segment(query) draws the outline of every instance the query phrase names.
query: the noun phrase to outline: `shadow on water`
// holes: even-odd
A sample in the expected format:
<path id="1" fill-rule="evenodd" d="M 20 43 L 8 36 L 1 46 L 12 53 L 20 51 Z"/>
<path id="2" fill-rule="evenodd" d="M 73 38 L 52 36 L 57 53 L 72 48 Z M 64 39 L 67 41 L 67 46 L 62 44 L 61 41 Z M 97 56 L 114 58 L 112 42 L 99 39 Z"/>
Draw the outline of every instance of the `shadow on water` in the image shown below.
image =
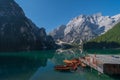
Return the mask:
<path id="1" fill-rule="evenodd" d="M 111 76 L 110 74 L 110 77 L 116 80 L 120 80 L 120 75 L 115 75 Z"/>
<path id="2" fill-rule="evenodd" d="M 90 49 L 86 51 L 87 53 L 94 54 L 94 53 L 97 54 L 120 54 L 120 49 L 101 49 L 103 50 L 97 49 Z"/>
<path id="3" fill-rule="evenodd" d="M 47 66 L 47 62 L 49 58 L 50 59 L 53 57 L 54 53 L 54 51 L 34 51 L 32 52 L 27 52 L 11 53 L 0 53 L 0 80 L 19 80 L 17 79 L 22 80 L 29 80 L 30 77 L 36 72 L 38 68 Z"/>

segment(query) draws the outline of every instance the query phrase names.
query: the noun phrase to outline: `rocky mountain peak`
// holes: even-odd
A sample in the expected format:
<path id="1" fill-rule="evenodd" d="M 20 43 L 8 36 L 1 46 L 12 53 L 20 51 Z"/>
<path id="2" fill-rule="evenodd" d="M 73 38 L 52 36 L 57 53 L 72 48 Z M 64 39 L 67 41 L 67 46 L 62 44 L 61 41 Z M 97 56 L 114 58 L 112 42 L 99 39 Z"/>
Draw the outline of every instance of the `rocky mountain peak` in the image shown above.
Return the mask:
<path id="1" fill-rule="evenodd" d="M 86 41 L 87 41 L 100 35 L 103 34 L 113 27 L 116 23 L 120 22 L 120 14 L 113 16 L 104 16 L 100 13 L 96 13 L 98 14 L 88 15 L 81 15 L 76 17 L 69 21 L 65 28 L 62 32 L 64 31 L 64 34 L 61 36 L 64 36 L 62 40 L 66 42 L 75 42 L 73 41 L 78 40 L 77 42 L 81 40 Z M 56 32 L 52 32 L 57 35 L 58 33 Z M 56 37 L 59 39 L 60 32 L 59 35 Z M 61 32 L 61 30 L 58 30 L 56 31 Z M 54 39 L 54 35 L 52 35 L 53 37 Z"/>
<path id="2" fill-rule="evenodd" d="M 8 16 L 21 16 L 25 15 L 21 7 L 19 7 L 19 5 L 13 0 L 0 0 L 0 16 L 5 16 L 3 17 Z"/>
<path id="3" fill-rule="evenodd" d="M 103 14 L 99 12 L 99 13 L 94 14 L 91 16 L 96 17 L 101 17 L 102 15 Z"/>
<path id="4" fill-rule="evenodd" d="M 64 31 L 66 27 L 66 25 L 61 25 L 55 29 L 54 30 L 54 31 L 49 33 L 49 35 L 54 36 L 55 41 L 56 40 L 59 39 L 63 39 L 64 35 L 63 37 L 64 33 Z"/>
<path id="5" fill-rule="evenodd" d="M 38 28 L 31 20 L 26 17 L 21 7 L 13 0 L 0 0 L 0 51 L 15 51 L 30 50 L 47 49 L 54 48 L 55 43 L 54 43 L 53 39 L 49 36 L 47 36 L 44 28 Z"/>

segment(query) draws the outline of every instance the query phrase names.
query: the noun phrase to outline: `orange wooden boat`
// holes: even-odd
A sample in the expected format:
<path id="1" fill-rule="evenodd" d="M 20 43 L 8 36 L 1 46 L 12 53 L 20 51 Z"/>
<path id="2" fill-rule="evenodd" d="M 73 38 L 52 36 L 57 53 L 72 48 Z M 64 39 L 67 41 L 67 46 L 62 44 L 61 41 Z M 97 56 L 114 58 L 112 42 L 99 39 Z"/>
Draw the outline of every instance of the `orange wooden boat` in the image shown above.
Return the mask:
<path id="1" fill-rule="evenodd" d="M 66 60 L 62 61 L 65 62 L 67 64 L 74 64 L 78 66 L 82 63 L 81 62 L 79 59 L 74 59 L 70 60 Z"/>

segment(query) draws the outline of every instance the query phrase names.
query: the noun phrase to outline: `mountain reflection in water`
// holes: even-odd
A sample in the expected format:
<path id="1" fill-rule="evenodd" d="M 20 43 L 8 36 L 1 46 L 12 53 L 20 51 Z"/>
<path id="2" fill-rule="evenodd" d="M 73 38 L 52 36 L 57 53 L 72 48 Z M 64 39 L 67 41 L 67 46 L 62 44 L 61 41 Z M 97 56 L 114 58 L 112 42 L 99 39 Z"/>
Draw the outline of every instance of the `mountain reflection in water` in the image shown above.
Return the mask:
<path id="1" fill-rule="evenodd" d="M 60 49 L 58 50 L 57 50 L 52 60 L 53 60 L 54 64 L 59 65 L 59 64 L 63 64 L 63 60 L 67 59 L 68 60 L 75 58 L 78 58 L 84 56 L 84 55 L 81 51 L 80 49 L 72 49 L 64 50 Z"/>
<path id="2" fill-rule="evenodd" d="M 92 69 L 92 73 L 90 68 L 84 69 L 83 69 L 79 67 L 77 71 L 73 73 L 71 73 L 59 72 L 54 70 L 54 66 L 59 64 L 64 64 L 63 61 L 63 60 L 68 59 L 68 60 L 70 59 L 77 58 L 81 57 L 85 55 L 85 52 L 81 52 L 81 50 L 79 49 L 77 49 L 61 50 L 60 49 L 56 51 L 52 50 L 54 51 L 46 50 L 48 51 L 40 51 L 24 52 L 4 53 L 0 53 L 0 80 L 94 80 L 115 80 L 115 79 L 110 77 L 106 75 L 101 75 L 99 76 L 97 71 L 93 70 Z"/>
<path id="3" fill-rule="evenodd" d="M 48 51 L 46 54 L 46 51 L 36 51 L 32 52 L 26 52 L 10 53 L 0 53 L 0 80 L 7 80 L 5 79 L 10 80 L 29 80 L 30 77 L 36 72 L 38 68 L 43 67 L 45 67 L 47 64 L 48 59 L 51 59 L 53 57 L 54 51 Z"/>

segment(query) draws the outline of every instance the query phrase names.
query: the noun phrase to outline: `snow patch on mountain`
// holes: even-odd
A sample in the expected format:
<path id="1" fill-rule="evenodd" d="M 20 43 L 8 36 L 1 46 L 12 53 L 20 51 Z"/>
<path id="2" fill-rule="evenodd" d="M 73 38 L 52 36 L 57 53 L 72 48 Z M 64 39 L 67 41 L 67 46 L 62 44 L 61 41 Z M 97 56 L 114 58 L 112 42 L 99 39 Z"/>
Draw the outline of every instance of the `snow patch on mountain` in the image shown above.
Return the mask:
<path id="1" fill-rule="evenodd" d="M 77 17 L 74 18 L 67 23 L 69 24 L 66 24 L 66 28 L 65 26 L 63 30 L 62 28 L 62 30 L 58 28 L 51 32 L 53 34 L 57 34 L 55 35 L 56 36 L 52 35 L 54 39 L 58 39 L 62 38 L 60 36 L 64 37 L 62 39 L 62 40 L 67 42 L 71 42 L 72 41 L 73 43 L 73 40 L 80 40 L 78 41 L 83 40 L 83 41 L 85 40 L 87 41 L 100 35 L 105 33 L 110 29 L 116 24 L 119 22 L 120 22 L 120 14 L 113 16 L 104 16 L 100 13 L 96 13 L 98 14 L 88 15 L 81 15 Z M 60 33 L 61 32 L 63 33 Z"/>

